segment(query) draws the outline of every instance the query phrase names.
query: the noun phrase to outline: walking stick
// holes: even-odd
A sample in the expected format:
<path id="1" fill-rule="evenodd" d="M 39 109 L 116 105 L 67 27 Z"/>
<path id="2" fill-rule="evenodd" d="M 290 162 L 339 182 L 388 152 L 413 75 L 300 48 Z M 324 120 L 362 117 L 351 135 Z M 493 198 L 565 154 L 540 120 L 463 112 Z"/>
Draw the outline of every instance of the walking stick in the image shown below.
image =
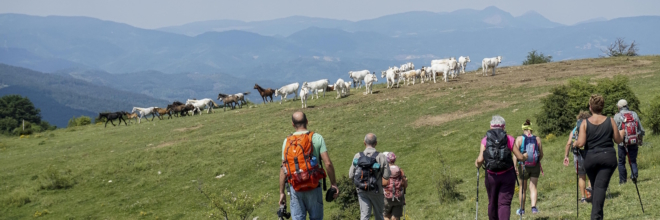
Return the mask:
<path id="1" fill-rule="evenodd" d="M 478 167 L 477 169 L 477 185 L 476 202 L 476 209 L 475 220 L 479 219 L 478 218 L 478 207 L 479 191 L 479 179 L 480 175 L 479 171 L 480 171 Z"/>
<path id="2" fill-rule="evenodd" d="M 579 193 L 579 158 L 576 158 L 575 162 L 576 166 L 576 198 L 577 196 L 576 205 L 576 219 L 579 219 L 579 198 L 580 200 Z M 573 149 L 574 153 L 578 153 L 574 156 L 581 157 L 581 156 L 575 147 L 574 146 Z"/>
<path id="3" fill-rule="evenodd" d="M 635 180 L 634 178 L 633 182 L 635 185 L 637 192 L 640 203 L 641 208 L 644 214 L 644 210 L 641 198 L 637 184 L 636 178 Z M 631 168 L 631 174 L 632 172 L 632 168 L 633 170 L 632 164 L 630 160 L 629 154 L 628 151 L 627 146 L 625 146 L 626 152 L 626 154 L 628 158 L 629 164 Z"/>
<path id="4" fill-rule="evenodd" d="M 524 164 L 521 164 L 522 176 L 521 181 L 523 182 L 519 185 L 521 185 L 522 193 L 522 200 L 520 204 L 520 220 L 522 220 L 524 212 L 525 197 L 526 193 L 525 187 L 524 172 Z"/>

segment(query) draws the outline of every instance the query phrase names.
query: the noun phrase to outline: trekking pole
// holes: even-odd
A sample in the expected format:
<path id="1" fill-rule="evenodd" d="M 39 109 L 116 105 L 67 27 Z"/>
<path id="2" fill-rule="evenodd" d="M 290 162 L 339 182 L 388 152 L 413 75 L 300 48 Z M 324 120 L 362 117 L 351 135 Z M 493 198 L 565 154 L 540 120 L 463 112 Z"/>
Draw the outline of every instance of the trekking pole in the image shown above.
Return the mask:
<path id="1" fill-rule="evenodd" d="M 644 214 L 644 210 L 641 198 L 637 184 L 637 179 L 634 179 L 633 182 L 635 185 L 637 192 L 640 203 L 641 208 Z M 629 154 L 628 151 L 627 146 L 625 146 L 626 152 L 626 156 L 627 154 L 629 164 L 631 168 L 631 174 L 633 169 L 632 164 L 630 160 Z"/>
<path id="2" fill-rule="evenodd" d="M 580 201 L 579 192 L 579 159 L 578 157 L 575 161 L 576 169 L 576 198 L 577 196 L 576 205 L 576 219 L 579 219 L 579 199 Z M 577 152 L 577 148 L 576 150 L 573 146 L 573 151 L 576 152 Z M 579 153 L 579 151 L 577 155 L 574 156 L 580 157 Z"/>
<path id="3" fill-rule="evenodd" d="M 522 164 L 521 167 L 522 172 L 521 173 L 522 176 L 521 181 L 522 196 L 522 200 L 520 204 L 520 220 L 522 220 L 524 212 L 525 197 L 526 193 L 525 187 L 524 172 L 524 164 Z"/>
<path id="4" fill-rule="evenodd" d="M 479 179 L 480 175 L 479 171 L 480 171 L 478 167 L 477 169 L 477 183 L 476 204 L 476 209 L 475 220 L 479 219 L 478 218 L 478 207 L 479 191 Z"/>

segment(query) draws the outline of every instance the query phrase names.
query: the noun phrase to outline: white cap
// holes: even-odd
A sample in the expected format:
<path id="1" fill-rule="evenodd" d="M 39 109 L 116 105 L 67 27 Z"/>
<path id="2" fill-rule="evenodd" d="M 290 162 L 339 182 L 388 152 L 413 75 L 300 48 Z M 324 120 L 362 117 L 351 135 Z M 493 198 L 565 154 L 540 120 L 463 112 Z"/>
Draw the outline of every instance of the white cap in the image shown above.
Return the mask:
<path id="1" fill-rule="evenodd" d="M 620 107 L 620 108 L 628 105 L 627 101 L 624 99 L 622 99 L 618 101 L 617 106 Z"/>

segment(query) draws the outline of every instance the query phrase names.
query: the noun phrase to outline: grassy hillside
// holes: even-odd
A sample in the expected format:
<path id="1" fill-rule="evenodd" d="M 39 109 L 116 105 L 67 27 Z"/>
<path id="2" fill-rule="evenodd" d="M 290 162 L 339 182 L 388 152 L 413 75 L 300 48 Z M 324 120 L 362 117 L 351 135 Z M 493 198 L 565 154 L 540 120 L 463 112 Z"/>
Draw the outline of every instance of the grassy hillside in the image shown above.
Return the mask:
<path id="1" fill-rule="evenodd" d="M 135 125 L 115 127 L 92 126 L 60 130 L 26 138 L 0 138 L 0 183 L 1 219 L 31 218 L 38 211 L 48 210 L 47 217 L 57 219 L 206 219 L 210 210 L 208 200 L 196 190 L 200 182 L 208 192 L 218 193 L 226 189 L 233 192 L 246 192 L 256 196 L 270 194 L 266 203 L 254 212 L 261 219 L 274 219 L 277 206 L 277 183 L 282 141 L 291 131 L 290 113 L 300 109 L 300 101 L 270 104 L 199 116 L 161 120 Z M 308 100 L 309 109 L 304 110 L 310 121 L 309 128 L 323 135 L 338 174 L 347 176 L 352 156 L 364 148 L 362 141 L 365 133 L 374 132 L 379 138 L 378 151 L 393 151 L 398 155 L 397 163 L 405 170 L 410 180 L 407 211 L 411 219 L 468 219 L 474 217 L 475 181 L 474 160 L 478 152 L 478 144 L 487 129 L 491 115 L 500 114 L 506 118 L 510 134 L 520 134 L 519 126 L 527 118 L 533 120 L 540 107 L 539 99 L 545 96 L 551 86 L 560 84 L 573 77 L 611 77 L 616 74 L 628 75 L 644 110 L 652 96 L 660 93 L 660 56 L 649 57 L 593 59 L 504 68 L 500 68 L 494 77 L 483 77 L 470 72 L 449 83 L 426 84 L 389 89 L 378 84 L 373 95 L 365 96 L 354 89 L 349 97 L 337 100 L 334 92 L 319 100 Z M 660 204 L 659 177 L 656 145 L 660 139 L 656 136 L 645 139 L 647 145 L 641 148 L 639 157 L 640 179 L 639 185 L 646 211 L 646 215 L 641 215 L 633 183 L 619 187 L 613 180 L 610 189 L 613 198 L 607 201 L 605 212 L 608 219 L 658 219 L 660 214 L 657 209 Z M 565 135 L 553 140 L 545 140 L 544 176 L 540 178 L 538 207 L 542 213 L 525 218 L 567 219 L 575 216 L 575 175 L 572 168 L 562 166 Z M 449 204 L 439 203 L 436 186 L 442 172 L 449 172 L 453 178 L 462 180 L 457 189 L 462 198 Z M 46 177 L 53 173 L 60 173 L 62 189 L 51 190 L 39 189 L 52 184 Z M 479 216 L 486 219 L 486 194 L 481 182 Z M 581 219 L 587 219 L 590 205 L 580 205 Z M 329 203 L 326 207 L 326 216 L 338 211 L 337 204 Z M 71 187 L 67 180 L 76 181 Z"/>

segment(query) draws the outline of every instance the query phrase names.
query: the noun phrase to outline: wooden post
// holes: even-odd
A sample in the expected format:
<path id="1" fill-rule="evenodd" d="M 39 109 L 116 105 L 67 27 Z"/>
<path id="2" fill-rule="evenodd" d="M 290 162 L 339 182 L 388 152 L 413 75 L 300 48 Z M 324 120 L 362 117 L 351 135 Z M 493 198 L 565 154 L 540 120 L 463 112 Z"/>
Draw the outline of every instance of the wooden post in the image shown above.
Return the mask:
<path id="1" fill-rule="evenodd" d="M 22 125 L 22 129 L 24 132 L 25 123 L 23 122 L 25 122 L 23 118 Z"/>

